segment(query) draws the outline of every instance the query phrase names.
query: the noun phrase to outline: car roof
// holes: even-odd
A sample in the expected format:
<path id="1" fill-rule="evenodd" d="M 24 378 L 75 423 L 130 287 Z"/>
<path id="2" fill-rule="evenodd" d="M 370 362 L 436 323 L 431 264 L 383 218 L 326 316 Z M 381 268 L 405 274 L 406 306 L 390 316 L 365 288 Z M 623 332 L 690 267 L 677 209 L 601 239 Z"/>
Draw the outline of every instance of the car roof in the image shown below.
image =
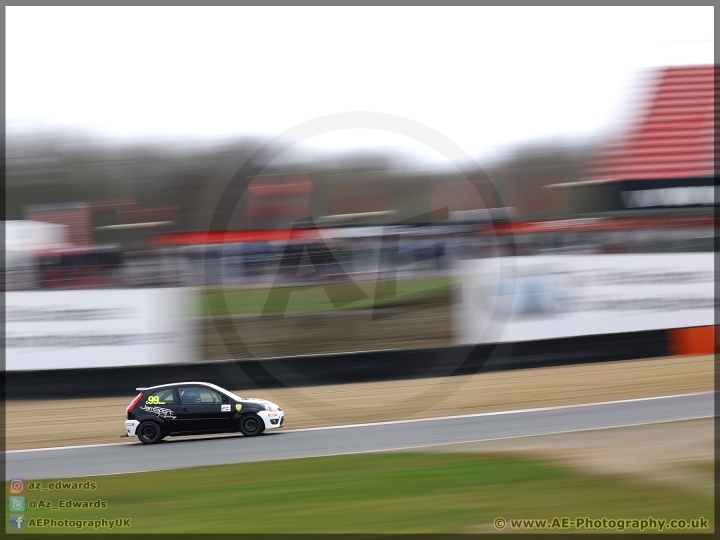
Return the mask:
<path id="1" fill-rule="evenodd" d="M 182 382 L 168 383 L 154 386 L 150 387 L 141 387 L 136 390 L 141 391 L 145 391 L 169 387 L 184 385 L 199 385 L 206 386 L 219 391 L 224 392 L 228 392 L 227 390 L 211 383 L 196 381 L 190 381 L 188 382 Z M 139 389 L 142 388 L 142 390 Z"/>

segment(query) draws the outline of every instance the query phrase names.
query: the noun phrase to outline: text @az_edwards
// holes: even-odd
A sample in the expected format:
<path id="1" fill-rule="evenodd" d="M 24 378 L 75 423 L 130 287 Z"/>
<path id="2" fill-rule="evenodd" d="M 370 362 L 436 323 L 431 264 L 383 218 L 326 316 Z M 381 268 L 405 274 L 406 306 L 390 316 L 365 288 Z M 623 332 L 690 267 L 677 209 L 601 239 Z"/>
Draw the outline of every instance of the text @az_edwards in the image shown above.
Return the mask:
<path id="1" fill-rule="evenodd" d="M 54 510 L 63 509 L 104 509 L 108 508 L 108 501 L 100 499 L 90 500 L 64 499 L 60 499 L 56 501 L 41 499 L 30 499 L 27 503 L 27 508 L 32 510 L 39 509 L 50 509 Z"/>

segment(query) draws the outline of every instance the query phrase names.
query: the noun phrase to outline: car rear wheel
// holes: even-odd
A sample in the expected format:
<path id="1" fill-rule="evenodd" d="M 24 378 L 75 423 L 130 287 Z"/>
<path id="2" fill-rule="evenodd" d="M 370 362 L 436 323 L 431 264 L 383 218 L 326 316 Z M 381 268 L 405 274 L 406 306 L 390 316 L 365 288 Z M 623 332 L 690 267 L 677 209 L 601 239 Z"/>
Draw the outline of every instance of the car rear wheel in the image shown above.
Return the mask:
<path id="1" fill-rule="evenodd" d="M 240 430 L 243 435 L 250 437 L 259 435 L 264 429 L 264 423 L 261 418 L 254 414 L 248 414 L 241 419 L 239 427 Z"/>
<path id="2" fill-rule="evenodd" d="M 153 444 L 158 442 L 162 437 L 161 431 L 159 426 L 153 422 L 149 421 L 141 423 L 137 430 L 137 435 L 140 441 L 144 444 Z"/>

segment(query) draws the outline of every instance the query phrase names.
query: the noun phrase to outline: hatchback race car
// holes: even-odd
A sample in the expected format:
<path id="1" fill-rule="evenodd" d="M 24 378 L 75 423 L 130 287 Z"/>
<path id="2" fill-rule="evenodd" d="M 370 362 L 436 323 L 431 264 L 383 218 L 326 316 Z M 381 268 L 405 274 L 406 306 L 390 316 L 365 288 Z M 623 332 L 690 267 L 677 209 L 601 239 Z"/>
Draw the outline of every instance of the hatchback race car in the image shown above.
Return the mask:
<path id="1" fill-rule="evenodd" d="M 153 444 L 168 436 L 237 432 L 249 437 L 260 435 L 265 429 L 276 429 L 284 426 L 284 412 L 278 405 L 266 400 L 242 397 L 213 384 L 201 382 L 187 382 L 160 385 L 147 388 L 136 388 L 139 393 L 126 409 L 125 437 L 137 436 L 143 444 Z"/>

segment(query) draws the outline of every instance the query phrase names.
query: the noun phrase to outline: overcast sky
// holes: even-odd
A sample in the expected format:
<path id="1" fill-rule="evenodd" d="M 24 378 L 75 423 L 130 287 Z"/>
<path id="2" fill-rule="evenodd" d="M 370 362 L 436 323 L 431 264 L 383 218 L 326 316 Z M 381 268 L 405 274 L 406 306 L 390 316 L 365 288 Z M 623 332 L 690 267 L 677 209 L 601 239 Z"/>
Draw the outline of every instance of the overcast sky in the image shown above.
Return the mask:
<path id="1" fill-rule="evenodd" d="M 8 7 L 6 13 L 6 110 L 9 129 L 73 127 L 104 136 L 127 138 L 204 137 L 246 135 L 273 136 L 319 116 L 350 111 L 389 113 L 421 123 L 446 136 L 473 156 L 482 156 L 513 143 L 547 137 L 575 138 L 601 133 L 619 119 L 623 101 L 638 70 L 653 66 L 714 63 L 714 9 L 710 7 L 594 8 L 433 8 L 271 8 Z M 345 148 L 396 145 L 431 156 L 436 152 L 405 136 L 372 129 L 352 129 L 316 136 L 304 143 L 314 148 Z"/>

